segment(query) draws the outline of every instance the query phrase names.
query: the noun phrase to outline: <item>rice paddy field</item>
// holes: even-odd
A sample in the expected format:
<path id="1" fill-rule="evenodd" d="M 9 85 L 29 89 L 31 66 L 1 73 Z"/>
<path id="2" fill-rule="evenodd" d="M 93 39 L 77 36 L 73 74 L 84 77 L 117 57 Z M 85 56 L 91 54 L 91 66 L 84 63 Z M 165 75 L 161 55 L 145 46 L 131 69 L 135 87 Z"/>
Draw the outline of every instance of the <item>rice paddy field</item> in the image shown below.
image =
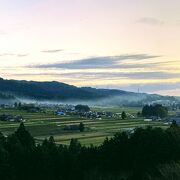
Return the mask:
<path id="1" fill-rule="evenodd" d="M 111 137 L 117 132 L 125 130 L 132 130 L 132 128 L 149 126 L 166 128 L 169 126 L 161 122 L 145 122 L 143 118 L 136 118 L 132 119 L 128 118 L 125 120 L 118 118 L 109 118 L 95 119 L 91 119 L 68 115 L 60 116 L 55 115 L 52 110 L 47 110 L 46 113 L 29 113 L 25 111 L 15 109 L 0 109 L 0 114 L 22 115 L 25 120 L 24 124 L 31 134 L 33 135 L 37 142 L 41 142 L 46 138 L 53 135 L 57 144 L 69 144 L 70 140 L 74 138 L 78 139 L 82 144 L 88 146 L 92 144 L 94 145 L 98 145 L 102 143 L 106 137 Z M 13 133 L 18 127 L 20 123 L 14 122 L 8 122 L 0 121 L 0 130 L 3 134 L 7 135 Z M 129 114 L 136 115 L 138 111 L 142 110 L 139 108 L 101 108 L 94 108 L 91 110 L 98 111 L 105 111 L 117 113 L 124 111 Z M 63 130 L 66 125 L 73 125 L 78 124 L 82 121 L 86 128 L 84 132 L 80 132 L 76 130 L 72 131 Z"/>

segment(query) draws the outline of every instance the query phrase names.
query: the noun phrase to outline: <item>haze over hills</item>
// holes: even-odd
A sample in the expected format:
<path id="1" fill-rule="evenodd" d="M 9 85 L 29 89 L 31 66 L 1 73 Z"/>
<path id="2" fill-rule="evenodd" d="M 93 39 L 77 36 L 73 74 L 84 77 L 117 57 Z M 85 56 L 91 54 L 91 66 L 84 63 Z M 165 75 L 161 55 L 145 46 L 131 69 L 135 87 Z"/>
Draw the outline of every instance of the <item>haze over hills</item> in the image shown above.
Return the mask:
<path id="1" fill-rule="evenodd" d="M 26 100 L 38 101 L 61 102 L 83 102 L 95 104 L 122 104 L 130 103 L 135 102 L 133 103 L 147 102 L 159 100 L 164 100 L 175 101 L 176 98 L 169 96 L 162 96 L 153 94 L 153 95 L 142 93 L 137 93 L 119 90 L 111 89 L 99 89 L 88 87 L 78 87 L 54 81 L 50 82 L 43 82 L 29 81 L 21 80 L 23 81 L 15 80 L 6 80 L 2 78 L 0 80 L 0 98 L 2 102 L 6 101 L 12 102 L 18 100 Z"/>
<path id="2" fill-rule="evenodd" d="M 83 100 L 96 99 L 108 97 L 112 96 L 127 95 L 134 94 L 134 93 L 118 90 L 98 89 L 88 87 L 78 88 L 78 87 L 54 81 L 50 82 L 42 82 L 30 81 L 6 80 L 1 78 L 0 83 L 0 92 L 4 94 L 9 94 L 14 96 L 17 97 L 29 98 L 37 100 L 68 100 L 66 99 Z"/>

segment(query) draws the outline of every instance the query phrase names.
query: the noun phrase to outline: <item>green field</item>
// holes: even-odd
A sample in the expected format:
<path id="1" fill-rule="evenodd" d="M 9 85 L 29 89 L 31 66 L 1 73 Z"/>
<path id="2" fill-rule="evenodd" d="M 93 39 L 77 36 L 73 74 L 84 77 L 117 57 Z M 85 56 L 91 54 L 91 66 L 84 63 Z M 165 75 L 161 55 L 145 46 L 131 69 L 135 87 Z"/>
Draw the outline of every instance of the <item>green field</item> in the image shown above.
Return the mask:
<path id="1" fill-rule="evenodd" d="M 13 109 L 0 109 L 0 114 L 6 113 L 14 115 L 22 115 L 25 120 L 26 120 L 25 125 L 26 127 L 35 138 L 39 142 L 48 137 L 52 135 L 54 136 L 56 143 L 61 144 L 69 144 L 71 138 L 76 138 L 84 145 L 88 145 L 92 144 L 97 145 L 103 142 L 106 137 L 111 137 L 117 132 L 130 129 L 137 127 L 143 127 L 147 126 L 160 127 L 167 128 L 165 127 L 169 127 L 162 122 L 144 122 L 144 120 L 139 118 L 122 120 L 117 118 L 102 118 L 101 120 L 93 119 L 89 119 L 73 116 L 58 116 L 54 115 L 53 111 L 49 110 L 45 113 L 28 113 L 25 111 Z M 0 131 L 6 135 L 12 133 L 16 130 L 20 123 L 14 122 L 4 122 L 0 121 Z M 134 115 L 142 109 L 139 108 L 93 108 L 94 111 L 102 111 L 119 112 L 126 111 L 126 112 Z M 85 132 L 73 131 L 65 131 L 64 128 L 65 125 L 80 124 L 78 123 L 83 122 L 86 128 Z"/>

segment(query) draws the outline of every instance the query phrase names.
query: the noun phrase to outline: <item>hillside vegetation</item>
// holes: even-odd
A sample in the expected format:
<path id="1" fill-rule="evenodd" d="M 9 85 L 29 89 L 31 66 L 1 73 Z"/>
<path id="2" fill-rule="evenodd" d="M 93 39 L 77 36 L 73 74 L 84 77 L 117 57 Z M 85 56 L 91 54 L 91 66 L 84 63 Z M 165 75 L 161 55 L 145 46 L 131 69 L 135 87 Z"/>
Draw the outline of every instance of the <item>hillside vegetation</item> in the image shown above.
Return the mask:
<path id="1" fill-rule="evenodd" d="M 42 100 L 55 101 L 73 101 L 71 100 L 78 101 L 90 101 L 95 104 L 101 104 L 118 105 L 123 104 L 136 105 L 142 104 L 147 102 L 151 102 L 157 100 L 168 100 L 173 101 L 177 100 L 173 97 L 156 95 L 151 95 L 143 93 L 135 93 L 126 91 L 111 89 L 99 89 L 87 87 L 83 87 L 81 88 L 63 83 L 53 81 L 51 82 L 43 82 L 29 81 L 7 80 L 0 78 L 0 99 L 4 98 L 9 99 L 9 98 L 13 99 L 15 97 L 18 99 L 28 99 L 40 101 Z M 99 101 L 94 102 L 95 98 Z"/>
<path id="2" fill-rule="evenodd" d="M 159 128 L 137 128 L 134 133 L 130 134 L 124 132 L 118 133 L 113 137 L 104 141 L 102 145 L 87 147 L 81 145 L 76 139 L 72 139 L 69 146 L 63 145 L 56 145 L 53 137 L 46 139 L 40 144 L 36 144 L 34 139 L 31 135 L 25 128 L 23 123 L 21 123 L 19 128 L 12 134 L 7 137 L 0 133 L 0 178 L 7 180 L 30 180 L 34 179 L 53 180 L 149 180 L 153 179 L 166 180 L 179 180 L 180 142 L 180 128 L 175 124 L 166 130 Z"/>

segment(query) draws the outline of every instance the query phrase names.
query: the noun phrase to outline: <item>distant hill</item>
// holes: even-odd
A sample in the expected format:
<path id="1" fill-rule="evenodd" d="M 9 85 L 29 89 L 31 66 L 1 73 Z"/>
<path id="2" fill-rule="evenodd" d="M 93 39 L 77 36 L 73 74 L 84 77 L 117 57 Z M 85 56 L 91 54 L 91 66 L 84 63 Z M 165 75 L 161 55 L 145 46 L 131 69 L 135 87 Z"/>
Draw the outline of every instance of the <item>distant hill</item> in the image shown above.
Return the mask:
<path id="1" fill-rule="evenodd" d="M 0 81 L 0 92 L 3 93 L 9 94 L 15 96 L 40 100 L 56 100 L 77 99 L 93 99 L 102 98 L 119 95 L 123 95 L 132 94 L 132 93 L 124 91 L 118 90 L 98 89 L 86 87 L 81 88 L 63 83 L 53 81 L 51 82 L 43 82 L 27 81 L 9 80 L 5 80 L 1 78 Z"/>
<path id="2" fill-rule="evenodd" d="M 86 101 L 94 100 L 95 99 L 100 100 L 105 99 L 109 99 L 109 100 L 115 97 L 119 97 L 120 97 L 123 102 L 127 101 L 131 101 L 136 98 L 136 101 L 140 101 L 142 98 L 148 100 L 146 99 L 150 99 L 151 101 L 155 100 L 166 99 L 174 100 L 174 97 L 169 97 L 157 95 L 140 94 L 138 93 L 129 92 L 120 90 L 108 89 L 99 89 L 88 87 L 83 87 L 81 88 L 63 83 L 58 82 L 54 81 L 50 82 L 43 82 L 29 81 L 7 80 L 0 78 L 0 99 L 8 99 L 23 98 L 35 100 L 39 101 L 43 100 L 56 101 L 79 100 Z M 120 101 L 116 98 L 112 101 Z"/>

